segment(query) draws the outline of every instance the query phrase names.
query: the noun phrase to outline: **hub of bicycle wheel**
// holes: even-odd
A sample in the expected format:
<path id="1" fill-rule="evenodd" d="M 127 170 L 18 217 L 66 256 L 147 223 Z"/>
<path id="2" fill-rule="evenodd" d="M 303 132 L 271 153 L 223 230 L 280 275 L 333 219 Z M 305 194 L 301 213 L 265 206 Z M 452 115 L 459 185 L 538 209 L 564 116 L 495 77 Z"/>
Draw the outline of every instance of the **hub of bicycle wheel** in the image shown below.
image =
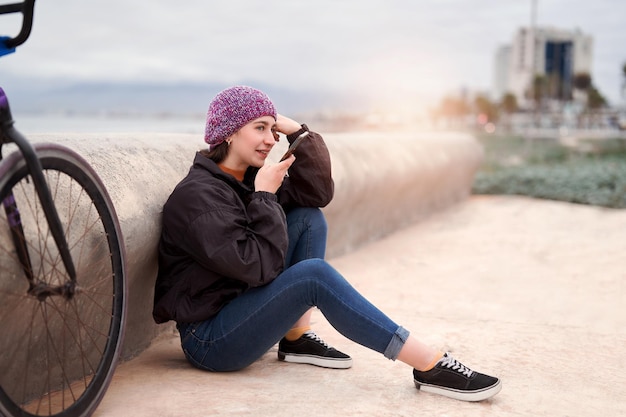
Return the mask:
<path id="1" fill-rule="evenodd" d="M 60 296 L 68 300 L 72 299 L 72 298 L 76 292 L 76 285 L 75 281 L 69 281 L 64 284 L 56 286 L 52 286 L 42 282 L 36 284 L 31 286 L 28 291 L 28 294 L 36 298 L 41 302 L 45 301 L 47 297 L 54 296 Z"/>

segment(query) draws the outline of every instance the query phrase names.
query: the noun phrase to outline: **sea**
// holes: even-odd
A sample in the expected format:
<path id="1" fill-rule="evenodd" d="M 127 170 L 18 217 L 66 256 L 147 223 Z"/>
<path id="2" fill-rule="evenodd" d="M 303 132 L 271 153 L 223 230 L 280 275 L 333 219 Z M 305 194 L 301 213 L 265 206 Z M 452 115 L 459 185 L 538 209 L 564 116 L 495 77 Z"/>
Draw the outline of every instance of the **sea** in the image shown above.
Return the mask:
<path id="1" fill-rule="evenodd" d="M 134 115 L 126 114 L 122 115 L 72 114 L 13 114 L 15 128 L 25 136 L 31 134 L 66 133 L 100 133 L 135 132 L 186 133 L 202 135 L 204 131 L 204 115 Z"/>

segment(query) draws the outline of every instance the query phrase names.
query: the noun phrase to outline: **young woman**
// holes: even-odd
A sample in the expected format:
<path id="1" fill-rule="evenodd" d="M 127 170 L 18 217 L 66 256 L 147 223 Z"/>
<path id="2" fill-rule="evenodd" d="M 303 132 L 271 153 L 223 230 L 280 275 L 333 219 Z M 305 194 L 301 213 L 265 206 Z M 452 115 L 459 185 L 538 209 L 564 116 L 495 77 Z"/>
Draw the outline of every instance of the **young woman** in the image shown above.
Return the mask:
<path id="1" fill-rule="evenodd" d="M 153 315 L 156 322 L 176 321 L 185 355 L 191 365 L 210 371 L 233 371 L 249 366 L 278 342 L 278 359 L 289 362 L 304 363 L 333 368 L 350 368 L 351 357 L 329 346 L 310 330 L 310 309 L 317 306 L 331 324 L 344 336 L 393 360 L 400 360 L 413 368 L 414 383 L 418 389 L 466 401 L 480 401 L 496 395 L 502 387 L 499 379 L 471 370 L 447 354 L 431 348 L 416 339 L 369 302 L 324 260 L 326 241 L 326 223 L 320 208 L 330 203 L 334 191 L 328 151 L 321 136 L 291 119 L 277 114 L 273 103 L 263 92 L 247 86 L 235 86 L 220 92 L 209 105 L 205 134 L 209 149 L 198 153 L 188 174 L 177 186 L 164 206 L 162 234 L 159 249 L 159 272 L 156 283 Z M 290 143 L 306 131 L 308 136 L 292 156 L 276 164 L 265 163 L 281 132 Z"/>

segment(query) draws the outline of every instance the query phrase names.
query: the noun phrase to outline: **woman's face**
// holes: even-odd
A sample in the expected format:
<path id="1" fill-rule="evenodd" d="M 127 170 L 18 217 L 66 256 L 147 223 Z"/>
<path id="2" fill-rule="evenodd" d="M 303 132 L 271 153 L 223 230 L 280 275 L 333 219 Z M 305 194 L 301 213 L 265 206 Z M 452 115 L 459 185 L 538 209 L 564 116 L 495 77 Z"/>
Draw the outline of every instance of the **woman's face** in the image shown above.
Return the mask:
<path id="1" fill-rule="evenodd" d="M 273 132 L 276 122 L 272 116 L 263 116 L 252 121 L 242 127 L 241 129 L 231 136 L 228 155 L 225 162 L 231 169 L 245 170 L 250 166 L 259 167 L 263 166 L 265 161 L 276 142 L 274 136 Z"/>

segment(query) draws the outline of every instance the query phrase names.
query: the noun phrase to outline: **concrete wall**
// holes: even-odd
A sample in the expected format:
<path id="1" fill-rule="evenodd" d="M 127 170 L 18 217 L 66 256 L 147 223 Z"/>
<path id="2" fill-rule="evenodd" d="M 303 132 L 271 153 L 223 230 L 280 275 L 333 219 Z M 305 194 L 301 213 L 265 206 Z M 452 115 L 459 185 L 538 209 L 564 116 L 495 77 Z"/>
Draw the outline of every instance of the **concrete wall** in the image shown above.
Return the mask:
<path id="1" fill-rule="evenodd" d="M 463 199 L 469 195 L 474 174 L 482 158 L 482 148 L 472 137 L 463 134 L 439 133 L 407 134 L 360 133 L 324 135 L 333 158 L 333 174 L 336 184 L 335 199 L 325 210 L 329 226 L 328 257 L 337 256 L 369 241 L 379 238 Z M 33 140 L 61 143 L 74 149 L 89 161 L 102 178 L 115 205 L 125 239 L 129 291 L 128 318 L 123 356 L 128 358 L 142 351 L 158 333 L 172 327 L 155 325 L 151 317 L 153 286 L 157 270 L 156 251 L 160 227 L 161 208 L 173 188 L 188 170 L 195 152 L 205 146 L 200 137 L 187 134 L 120 133 L 116 134 L 71 134 L 37 135 Z M 284 150 L 284 139 L 271 155 L 274 161 Z"/>

